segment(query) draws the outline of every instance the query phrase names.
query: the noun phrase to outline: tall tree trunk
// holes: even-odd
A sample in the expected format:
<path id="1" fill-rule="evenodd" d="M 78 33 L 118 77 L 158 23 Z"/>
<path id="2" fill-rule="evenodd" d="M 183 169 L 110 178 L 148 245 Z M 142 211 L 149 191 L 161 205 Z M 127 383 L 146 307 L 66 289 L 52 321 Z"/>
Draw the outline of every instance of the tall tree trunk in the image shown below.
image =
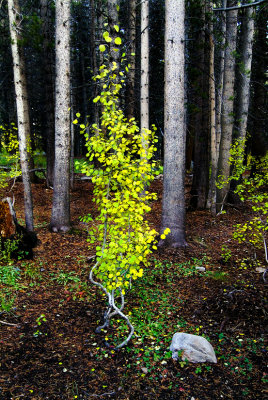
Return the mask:
<path id="1" fill-rule="evenodd" d="M 211 167 L 209 189 L 207 204 L 207 208 L 211 210 L 212 214 L 215 215 L 216 213 L 216 188 L 217 166 L 218 159 L 217 158 L 217 147 L 216 124 L 216 98 L 215 83 L 214 64 L 215 48 L 213 32 L 213 24 L 211 16 L 209 22 L 209 47 L 210 51 L 209 58 L 209 95 L 210 113 L 209 117 L 210 137 L 210 163 Z M 210 0 L 210 13 L 212 13 L 212 9 L 213 5 Z"/>
<path id="2" fill-rule="evenodd" d="M 17 110 L 18 132 L 20 159 L 24 189 L 24 196 L 25 218 L 26 228 L 29 232 L 34 230 L 33 215 L 33 207 L 31 187 L 29 167 L 30 135 L 30 125 L 26 83 L 25 66 L 23 54 L 23 49 L 18 44 L 20 37 L 20 12 L 19 5 L 17 0 L 8 0 L 8 7 L 11 41 L 11 45 L 13 61 L 14 81 L 15 87 Z"/>
<path id="3" fill-rule="evenodd" d="M 135 66 L 136 68 L 135 61 L 135 57 L 136 45 L 136 0 L 128 0 L 128 39 L 129 43 L 128 50 L 128 62 L 130 66 L 129 71 L 126 90 L 126 114 L 128 119 L 135 117 Z"/>
<path id="4" fill-rule="evenodd" d="M 239 74 L 237 82 L 237 98 L 236 129 L 238 131 L 238 135 L 241 140 L 243 140 L 246 138 L 248 115 L 249 104 L 250 98 L 250 79 L 251 75 L 252 53 L 253 44 L 254 28 L 254 22 L 253 15 L 254 11 L 252 7 L 242 10 L 244 11 L 243 16 L 241 30 L 241 43 L 240 52 L 241 50 L 240 67 L 238 73 Z"/>
<path id="5" fill-rule="evenodd" d="M 53 37 L 52 26 L 52 18 L 48 0 L 41 0 L 41 17 L 43 25 L 43 39 L 44 37 L 43 46 L 44 73 L 45 87 L 45 131 L 46 153 L 47 162 L 46 175 L 46 183 L 49 188 L 53 186 L 54 171 L 55 153 L 55 99 L 54 91 L 55 93 L 54 74 L 54 53 L 52 49 L 52 41 Z"/>
<path id="6" fill-rule="evenodd" d="M 67 232 L 70 228 L 70 200 L 69 196 L 70 176 L 70 84 L 70 0 L 56 0 L 56 86 L 55 109 L 55 159 L 52 214 L 50 226 L 53 232 Z"/>
<path id="7" fill-rule="evenodd" d="M 143 129 L 149 129 L 149 0 L 144 0 L 141 4 L 141 71 L 140 94 L 140 121 L 141 133 Z"/>
<path id="8" fill-rule="evenodd" d="M 226 26 L 226 44 L 225 53 L 224 70 L 223 93 L 222 109 L 221 128 L 221 138 L 218 165 L 218 174 L 224 183 L 222 188 L 217 188 L 217 207 L 216 205 L 217 212 L 219 212 L 226 200 L 229 189 L 229 185 L 227 181 L 230 175 L 230 165 L 229 161 L 231 144 L 232 144 L 233 123 L 234 119 L 233 115 L 234 107 L 234 92 L 235 70 L 235 57 L 237 33 L 237 10 L 234 9 L 227 11 Z M 236 5 L 235 0 L 229 0 L 227 3 L 227 7 L 232 7 Z"/>
<path id="9" fill-rule="evenodd" d="M 119 4 L 118 0 L 108 0 L 108 21 L 111 39 L 112 38 L 113 40 L 119 35 L 114 27 L 115 25 L 119 26 L 118 10 Z M 110 55 L 111 61 L 112 62 L 114 61 L 118 63 L 120 58 L 120 53 L 115 45 L 112 44 L 111 49 Z"/>
<path id="10" fill-rule="evenodd" d="M 256 33 L 253 48 L 252 79 L 252 92 L 250 110 L 249 132 L 250 134 L 250 148 L 252 156 L 260 158 L 265 155 L 268 149 L 267 136 L 268 128 L 267 130 L 268 113 L 267 100 L 268 102 L 267 89 L 267 75 L 268 53 L 268 44 L 267 40 L 268 30 L 267 26 L 268 12 L 267 7 L 263 7 L 257 12 L 256 21 Z"/>
<path id="11" fill-rule="evenodd" d="M 196 106 L 198 109 L 195 115 L 195 131 L 194 158 L 193 181 L 191 192 L 192 196 L 191 201 L 191 206 L 195 209 L 203 209 L 206 207 L 206 203 L 208 190 L 208 163 L 209 159 L 208 155 L 209 107 L 208 101 L 209 95 L 209 87 L 208 83 L 209 71 L 208 69 L 209 65 L 209 50 L 206 35 L 207 37 L 206 20 L 206 10 L 205 1 L 201 0 L 199 5 L 200 15 L 200 30 L 197 31 L 196 46 L 196 68 L 198 72 L 195 81 L 195 98 Z"/>
<path id="12" fill-rule="evenodd" d="M 93 74 L 95 76 L 97 75 L 98 69 L 96 53 L 96 46 L 95 41 L 97 37 L 96 36 L 97 19 L 96 17 L 94 0 L 90 0 L 91 21 L 90 30 L 90 38 L 91 58 Z M 95 103 L 92 103 L 93 111 L 93 122 L 98 125 L 99 125 L 99 102 Z M 93 82 L 93 86 L 92 88 L 93 94 L 93 98 L 97 97 L 98 92 L 98 88 L 96 82 Z"/>
<path id="13" fill-rule="evenodd" d="M 221 37 L 221 41 L 219 51 L 219 67 L 218 80 L 215 75 L 216 85 L 216 154 L 217 162 L 218 164 L 219 150 L 221 138 L 221 119 L 222 103 L 223 89 L 224 67 L 225 50 L 226 36 L 226 13 L 222 12 L 220 16 L 221 20 L 220 27 Z M 227 4 L 227 0 L 222 0 L 222 8 L 226 8 Z M 214 208 L 215 209 L 215 205 Z"/>
<path id="14" fill-rule="evenodd" d="M 185 38 L 184 33 L 184 20 L 185 12 L 184 1 L 170 0 L 166 0 L 165 33 L 165 106 L 164 159 L 164 181 L 161 232 L 168 227 L 171 231 L 164 241 L 160 241 L 159 245 L 166 245 L 174 247 L 182 247 L 186 245 L 185 234 L 185 205 L 184 190 L 185 168 L 185 150 L 186 132 L 185 128 L 184 87 L 184 42 Z"/>

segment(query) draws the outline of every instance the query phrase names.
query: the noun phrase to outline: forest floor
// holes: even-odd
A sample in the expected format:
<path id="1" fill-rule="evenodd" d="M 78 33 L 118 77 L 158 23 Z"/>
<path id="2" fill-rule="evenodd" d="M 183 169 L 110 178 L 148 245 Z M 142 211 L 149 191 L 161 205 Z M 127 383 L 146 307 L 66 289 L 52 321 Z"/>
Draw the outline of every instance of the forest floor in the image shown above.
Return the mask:
<path id="1" fill-rule="evenodd" d="M 253 260 L 250 247 L 239 244 L 232 239 L 233 225 L 247 220 L 250 216 L 250 207 L 243 205 L 235 208 L 229 207 L 226 214 L 214 218 L 206 211 L 187 212 L 187 237 L 188 247 L 184 250 L 163 250 L 155 252 L 143 278 L 135 281 L 131 291 L 127 293 L 125 310 L 135 327 L 135 334 L 127 346 L 117 351 L 105 346 L 105 340 L 117 342 L 126 332 L 123 322 L 117 319 L 109 329 L 99 334 L 95 332 L 105 310 L 105 300 L 100 291 L 87 282 L 90 269 L 89 257 L 94 254 L 94 250 L 88 250 L 87 227 L 78 218 L 90 212 L 94 217 L 96 213 L 92 197 L 92 184 L 87 181 L 77 181 L 71 196 L 71 212 L 73 227 L 69 234 L 54 234 L 48 231 L 51 209 L 52 190 L 46 189 L 44 183 L 33 185 L 35 225 L 40 243 L 34 250 L 34 259 L 22 260 L 7 266 L 2 265 L 2 278 L 4 269 L 12 266 L 15 278 L 7 284 L 0 281 L 0 289 L 5 295 L 5 304 L 2 296 L 2 308 L 11 309 L 0 313 L 0 399 L 63 400 L 86 399 L 187 399 L 191 400 L 220 399 L 265 399 L 268 394 L 265 384 L 267 380 L 265 342 L 267 315 L 267 307 L 263 277 L 255 268 L 265 265 L 263 251 L 258 254 L 259 264 Z M 218 360 L 217 364 L 192 364 L 181 360 L 173 361 L 169 348 L 173 334 L 179 331 L 203 335 L 213 344 Z M 161 214 L 162 181 L 157 179 L 152 186 L 152 190 L 158 193 L 159 200 L 154 202 L 148 219 L 152 227 L 159 229 Z M 23 222 L 23 183 L 17 182 L 13 190 L 16 201 L 15 206 L 18 218 Z M 207 272 L 198 272 L 195 266 L 204 266 Z M 190 186 L 189 181 L 186 190 L 189 194 Z"/>

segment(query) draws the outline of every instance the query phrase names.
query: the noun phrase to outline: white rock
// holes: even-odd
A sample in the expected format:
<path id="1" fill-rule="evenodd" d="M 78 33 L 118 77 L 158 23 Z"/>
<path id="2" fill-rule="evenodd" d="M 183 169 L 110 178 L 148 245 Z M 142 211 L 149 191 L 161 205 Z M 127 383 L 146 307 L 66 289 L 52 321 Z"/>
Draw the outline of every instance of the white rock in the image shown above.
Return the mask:
<path id="1" fill-rule="evenodd" d="M 264 273 L 266 269 L 267 268 L 261 267 L 256 267 L 256 272 L 260 273 Z"/>
<path id="2" fill-rule="evenodd" d="M 197 271 L 204 272 L 206 271 L 206 268 L 205 267 L 197 266 L 196 269 Z"/>
<path id="3" fill-rule="evenodd" d="M 212 346 L 204 337 L 185 333 L 178 332 L 173 335 L 172 342 L 170 347 L 170 351 L 172 351 L 172 358 L 178 359 L 178 351 L 182 351 L 182 360 L 186 360 L 186 359 L 190 362 L 195 363 L 208 362 L 217 363 L 217 361 L 214 350 Z"/>

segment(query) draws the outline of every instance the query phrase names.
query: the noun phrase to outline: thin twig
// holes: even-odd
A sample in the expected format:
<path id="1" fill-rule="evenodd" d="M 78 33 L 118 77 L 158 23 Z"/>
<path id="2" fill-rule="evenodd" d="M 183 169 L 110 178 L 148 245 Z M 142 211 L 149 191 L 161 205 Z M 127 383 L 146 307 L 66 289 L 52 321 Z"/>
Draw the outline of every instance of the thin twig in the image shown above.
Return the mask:
<path id="1" fill-rule="evenodd" d="M 10 323 L 0 320 L 0 323 L 6 325 L 15 327 L 19 327 L 21 325 L 18 324 Z"/>
<path id="2" fill-rule="evenodd" d="M 258 5 L 267 2 L 267 0 L 261 0 L 254 3 L 243 4 L 239 6 L 236 6 L 224 8 L 214 8 L 211 10 L 216 11 L 222 11 L 237 10 L 249 7 L 257 6 Z"/>

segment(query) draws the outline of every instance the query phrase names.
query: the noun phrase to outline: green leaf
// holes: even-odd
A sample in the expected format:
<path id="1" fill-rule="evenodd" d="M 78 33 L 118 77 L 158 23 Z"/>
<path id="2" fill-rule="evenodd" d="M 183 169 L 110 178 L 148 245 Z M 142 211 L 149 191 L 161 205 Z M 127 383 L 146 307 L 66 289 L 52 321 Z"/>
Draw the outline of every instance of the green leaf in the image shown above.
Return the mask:
<path id="1" fill-rule="evenodd" d="M 115 28 L 116 32 L 119 32 L 119 26 L 118 25 L 114 25 L 114 30 Z"/>

